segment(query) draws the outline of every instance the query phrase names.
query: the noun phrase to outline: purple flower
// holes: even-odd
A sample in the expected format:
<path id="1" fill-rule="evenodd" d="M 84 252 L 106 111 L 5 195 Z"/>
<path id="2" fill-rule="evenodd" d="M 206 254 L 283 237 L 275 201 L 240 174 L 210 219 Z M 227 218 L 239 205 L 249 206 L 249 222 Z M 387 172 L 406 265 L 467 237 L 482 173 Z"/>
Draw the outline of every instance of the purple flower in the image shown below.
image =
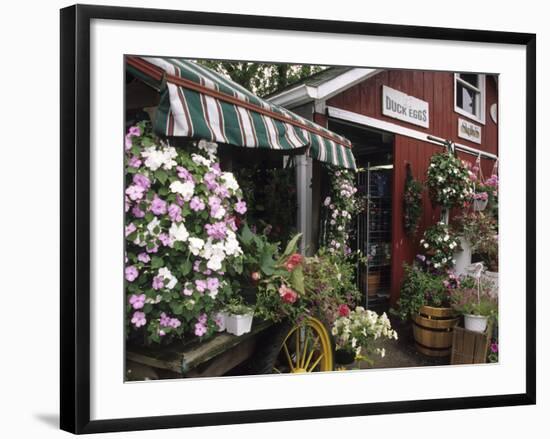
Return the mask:
<path id="1" fill-rule="evenodd" d="M 207 278 L 207 287 L 210 291 L 214 292 L 215 290 L 216 292 L 219 287 L 220 283 L 218 278 L 211 277 Z"/>
<path id="2" fill-rule="evenodd" d="M 182 294 L 186 296 L 191 296 L 193 293 L 192 286 L 191 288 L 191 283 L 186 283 L 183 290 L 182 289 Z"/>
<path id="3" fill-rule="evenodd" d="M 491 342 L 490 348 L 492 353 L 497 353 L 498 351 L 498 343 L 494 342 L 492 344 Z"/>
<path id="4" fill-rule="evenodd" d="M 186 181 L 189 181 L 194 182 L 194 179 L 191 173 L 185 168 L 181 166 L 177 166 L 176 168 L 178 177 Z"/>
<path id="5" fill-rule="evenodd" d="M 140 252 L 137 257 L 138 261 L 145 263 L 147 263 L 149 262 L 151 258 L 150 257 L 147 253 L 143 252 Z"/>
<path id="6" fill-rule="evenodd" d="M 139 205 L 135 205 L 132 209 L 132 214 L 137 218 L 142 218 L 145 216 L 145 212 L 139 208 Z"/>
<path id="7" fill-rule="evenodd" d="M 205 206 L 204 202 L 199 198 L 200 197 L 195 196 L 190 200 L 190 208 L 194 211 L 200 211 L 204 210 Z"/>
<path id="8" fill-rule="evenodd" d="M 201 261 L 199 260 L 195 260 L 193 266 L 193 271 L 198 272 L 200 271 L 200 265 Z"/>
<path id="9" fill-rule="evenodd" d="M 138 328 L 145 325 L 147 321 L 145 317 L 145 313 L 139 311 L 135 311 L 130 322 L 134 324 L 136 328 Z"/>
<path id="10" fill-rule="evenodd" d="M 205 227 L 206 230 L 208 235 L 209 236 L 215 239 L 224 239 L 226 236 L 227 229 L 225 223 L 223 222 L 217 222 L 213 224 L 206 224 Z"/>
<path id="11" fill-rule="evenodd" d="M 169 235 L 165 233 L 161 233 L 158 237 L 161 242 L 164 246 L 171 247 L 173 244 L 173 240 Z"/>
<path id="12" fill-rule="evenodd" d="M 196 323 L 195 326 L 195 330 L 194 332 L 196 336 L 201 337 L 207 332 L 207 329 L 205 325 L 201 323 Z"/>
<path id="13" fill-rule="evenodd" d="M 142 198 L 144 194 L 144 188 L 138 185 L 133 184 L 135 185 L 130 185 L 126 190 L 125 192 L 131 200 L 135 201 L 138 200 L 142 199 Z"/>
<path id="14" fill-rule="evenodd" d="M 161 199 L 155 194 L 155 195 L 151 204 L 150 209 L 155 215 L 161 215 L 166 214 L 167 210 L 167 202 Z"/>
<path id="15" fill-rule="evenodd" d="M 168 208 L 168 214 L 171 220 L 175 222 L 182 222 L 181 209 L 177 204 L 172 203 Z"/>
<path id="16" fill-rule="evenodd" d="M 216 189 L 218 187 L 218 183 L 216 181 L 216 176 L 213 172 L 209 172 L 204 175 L 204 181 L 208 189 L 208 190 L 212 191 Z"/>
<path id="17" fill-rule="evenodd" d="M 235 204 L 235 211 L 242 215 L 246 213 L 247 209 L 246 202 L 245 202 L 241 200 Z"/>
<path id="18" fill-rule="evenodd" d="M 146 191 L 149 189 L 151 184 L 149 178 L 141 174 L 135 174 L 133 178 L 133 183 L 139 186 L 140 186 Z"/>
<path id="19" fill-rule="evenodd" d="M 221 169 L 219 163 L 213 163 L 211 167 L 213 173 L 217 176 L 221 175 Z"/>
<path id="20" fill-rule="evenodd" d="M 158 251 L 158 245 L 156 242 L 153 247 L 149 248 L 147 247 L 146 249 L 147 253 L 157 253 Z"/>
<path id="21" fill-rule="evenodd" d="M 204 313 L 202 313 L 198 318 L 198 322 L 204 325 L 206 325 L 207 319 L 207 315 Z"/>
<path id="22" fill-rule="evenodd" d="M 133 309 L 137 310 L 143 308 L 145 301 L 146 297 L 145 294 L 136 295 L 134 294 L 129 298 L 129 302 L 131 306 L 132 304 Z"/>
<path id="23" fill-rule="evenodd" d="M 152 287 L 156 290 L 158 290 L 164 287 L 164 285 L 163 278 L 160 276 L 156 276 L 153 278 Z"/>
<path id="24" fill-rule="evenodd" d="M 135 266 L 127 266 L 125 269 L 125 277 L 128 282 L 132 282 L 138 277 L 139 273 L 139 272 Z"/>
<path id="25" fill-rule="evenodd" d="M 128 151 L 132 148 L 132 144 L 133 145 L 131 136 L 129 136 L 128 133 L 125 137 L 125 150 Z"/>
<path id="26" fill-rule="evenodd" d="M 139 127 L 137 126 L 133 126 L 129 128 L 128 135 L 131 136 L 139 136 L 141 135 L 141 131 Z"/>
<path id="27" fill-rule="evenodd" d="M 207 284 L 205 280 L 202 280 L 199 279 L 195 280 L 195 286 L 198 292 L 202 293 L 206 290 L 207 286 Z"/>
<path id="28" fill-rule="evenodd" d="M 142 162 L 139 158 L 138 156 L 133 156 L 129 159 L 128 164 L 129 167 L 138 168 L 141 166 Z"/>
<path id="29" fill-rule="evenodd" d="M 125 227 L 125 236 L 127 237 L 138 229 L 136 227 L 133 223 L 131 223 L 126 226 Z"/>
<path id="30" fill-rule="evenodd" d="M 211 209 L 213 210 L 217 210 L 221 205 L 221 199 L 216 196 L 210 196 L 208 200 L 208 203 Z"/>
<path id="31" fill-rule="evenodd" d="M 160 315 L 160 317 L 159 322 L 161 326 L 168 327 L 170 323 L 170 317 L 165 314 L 167 313 L 162 312 Z"/>
<path id="32" fill-rule="evenodd" d="M 228 190 L 225 186 L 221 186 L 221 185 L 214 189 L 214 193 L 222 198 L 228 198 L 230 195 Z"/>

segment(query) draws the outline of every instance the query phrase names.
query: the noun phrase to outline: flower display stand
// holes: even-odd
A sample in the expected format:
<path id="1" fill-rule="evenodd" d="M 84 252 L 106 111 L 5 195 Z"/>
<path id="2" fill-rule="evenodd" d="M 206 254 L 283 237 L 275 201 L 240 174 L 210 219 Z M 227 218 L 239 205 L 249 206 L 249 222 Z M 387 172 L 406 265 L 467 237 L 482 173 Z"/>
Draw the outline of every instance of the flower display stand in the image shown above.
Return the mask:
<path id="1" fill-rule="evenodd" d="M 453 336 L 451 360 L 451 364 L 475 364 L 486 363 L 491 337 L 491 328 L 489 324 L 486 330 L 482 333 L 471 331 L 458 326 L 454 328 Z"/>

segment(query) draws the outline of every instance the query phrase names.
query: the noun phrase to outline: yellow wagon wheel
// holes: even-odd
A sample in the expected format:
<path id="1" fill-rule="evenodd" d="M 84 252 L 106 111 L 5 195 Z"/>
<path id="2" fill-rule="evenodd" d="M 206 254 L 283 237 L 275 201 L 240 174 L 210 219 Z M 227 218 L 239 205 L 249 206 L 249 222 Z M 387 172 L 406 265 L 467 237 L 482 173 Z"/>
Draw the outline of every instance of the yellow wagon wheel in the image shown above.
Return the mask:
<path id="1" fill-rule="evenodd" d="M 332 343 L 330 335 L 326 327 L 319 319 L 312 317 L 307 317 L 302 323 L 292 326 L 284 338 L 272 370 L 273 373 L 306 373 L 322 371 L 332 371 L 334 366 Z"/>

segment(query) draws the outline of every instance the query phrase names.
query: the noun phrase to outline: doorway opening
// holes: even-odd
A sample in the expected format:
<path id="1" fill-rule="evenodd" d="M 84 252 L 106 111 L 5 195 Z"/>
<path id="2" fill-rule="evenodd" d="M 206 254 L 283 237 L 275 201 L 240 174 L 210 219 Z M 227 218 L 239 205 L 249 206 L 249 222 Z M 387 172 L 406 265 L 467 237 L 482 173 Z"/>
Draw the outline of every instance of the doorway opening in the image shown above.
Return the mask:
<path id="1" fill-rule="evenodd" d="M 353 143 L 353 150 L 358 169 L 356 180 L 358 191 L 364 201 L 363 209 L 354 220 L 354 232 L 351 238 L 351 246 L 354 251 L 359 250 L 363 256 L 363 261 L 358 263 L 356 269 L 357 286 L 362 295 L 362 305 L 368 308 L 388 304 L 391 289 L 392 245 L 392 206 L 393 184 L 393 154 L 394 138 L 393 134 L 338 120 L 330 119 L 328 125 L 329 129 L 348 138 Z"/>

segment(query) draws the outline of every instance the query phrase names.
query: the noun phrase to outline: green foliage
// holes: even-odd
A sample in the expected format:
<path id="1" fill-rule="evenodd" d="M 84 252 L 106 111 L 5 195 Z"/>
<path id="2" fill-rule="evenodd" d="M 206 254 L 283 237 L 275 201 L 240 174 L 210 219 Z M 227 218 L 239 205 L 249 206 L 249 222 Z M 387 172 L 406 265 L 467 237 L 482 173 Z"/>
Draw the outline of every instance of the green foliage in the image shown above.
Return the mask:
<path id="1" fill-rule="evenodd" d="M 470 243 L 473 252 L 479 255 L 487 268 L 491 271 L 498 271 L 498 223 L 492 216 L 481 212 L 465 213 L 458 219 L 458 224 L 461 232 L 465 239 Z"/>
<path id="2" fill-rule="evenodd" d="M 473 183 L 470 177 L 470 172 L 462 160 L 456 157 L 451 152 L 443 152 L 432 155 L 430 163 L 427 172 L 427 184 L 432 202 L 446 208 L 458 206 L 470 201 L 473 194 Z"/>
<path id="3" fill-rule="evenodd" d="M 401 320 L 405 321 L 419 312 L 420 308 L 424 305 L 438 307 L 450 305 L 449 298 L 449 293 L 444 284 L 445 276 L 441 274 L 427 272 L 417 264 L 410 265 L 404 264 L 405 273 L 404 280 L 402 285 L 399 299 L 396 310 L 392 310 L 392 314 L 397 315 Z"/>
<path id="4" fill-rule="evenodd" d="M 453 254 L 460 248 L 460 242 L 458 238 L 453 232 L 449 226 L 442 222 L 440 222 L 426 229 L 420 243 L 422 252 L 428 257 L 428 260 L 434 269 L 441 271 L 452 268 L 454 264 Z"/>
<path id="5" fill-rule="evenodd" d="M 459 286 L 451 291 L 451 300 L 453 309 L 461 314 L 465 314 L 485 316 L 496 319 L 498 311 L 498 302 L 496 298 L 491 295 L 492 284 L 488 281 L 481 279 L 476 279 L 470 276 L 462 277 Z"/>
<path id="6" fill-rule="evenodd" d="M 265 96 L 277 90 L 292 84 L 315 73 L 319 72 L 327 68 L 323 66 L 289 64 L 275 64 L 244 62 L 219 61 L 209 60 L 198 60 L 197 62 L 223 75 L 228 77 L 233 81 L 241 85 L 248 90 L 260 96 Z"/>
<path id="7" fill-rule="evenodd" d="M 422 197 L 423 187 L 422 183 L 416 180 L 409 174 L 406 179 L 403 197 L 403 223 L 406 233 L 410 236 L 414 235 L 417 231 L 420 219 L 422 215 Z"/>

